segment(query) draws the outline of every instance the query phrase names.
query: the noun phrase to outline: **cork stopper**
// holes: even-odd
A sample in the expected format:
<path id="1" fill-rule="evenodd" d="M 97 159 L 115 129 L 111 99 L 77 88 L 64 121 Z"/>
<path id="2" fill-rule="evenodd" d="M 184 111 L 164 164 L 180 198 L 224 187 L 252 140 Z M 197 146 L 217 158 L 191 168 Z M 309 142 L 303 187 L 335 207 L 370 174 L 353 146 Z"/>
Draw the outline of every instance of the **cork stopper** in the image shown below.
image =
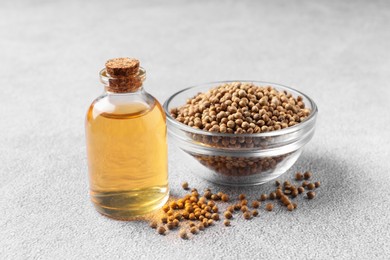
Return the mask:
<path id="1" fill-rule="evenodd" d="M 115 58 L 107 61 L 105 65 L 107 73 L 112 77 L 127 77 L 138 73 L 140 64 L 139 60 L 132 58 Z"/>
<path id="2" fill-rule="evenodd" d="M 140 87 L 142 86 L 142 79 L 143 78 L 139 77 L 140 64 L 139 60 L 132 58 L 115 58 L 107 61 L 105 65 L 107 74 L 109 75 L 109 82 L 108 91 L 119 93 L 130 92 L 136 91 Z"/>

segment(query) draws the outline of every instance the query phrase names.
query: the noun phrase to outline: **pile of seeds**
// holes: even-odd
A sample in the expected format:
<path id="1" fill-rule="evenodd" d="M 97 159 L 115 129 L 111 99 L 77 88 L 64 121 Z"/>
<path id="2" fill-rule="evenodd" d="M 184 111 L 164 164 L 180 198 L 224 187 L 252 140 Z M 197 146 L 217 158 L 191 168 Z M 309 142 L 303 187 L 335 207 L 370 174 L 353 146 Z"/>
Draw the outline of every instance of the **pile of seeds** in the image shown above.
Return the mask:
<path id="1" fill-rule="evenodd" d="M 275 141 L 273 137 L 248 136 L 248 135 L 279 130 L 301 123 L 310 115 L 310 109 L 306 108 L 301 96 L 293 97 L 291 93 L 281 91 L 269 86 L 258 86 L 248 82 L 242 83 L 236 82 L 223 84 L 215 87 L 204 93 L 200 93 L 189 99 L 185 105 L 170 110 L 170 115 L 178 121 L 191 127 L 209 132 L 215 133 L 217 135 L 199 134 L 189 134 L 190 138 L 205 145 L 215 147 L 239 149 L 256 148 L 264 149 L 273 147 Z M 262 173 L 273 170 L 279 162 L 285 159 L 288 155 L 263 158 L 247 158 L 204 155 L 197 155 L 192 155 L 201 163 L 212 170 L 223 175 L 238 176 Z M 218 135 L 218 133 L 225 134 L 238 134 L 233 136 L 225 135 Z M 244 137 L 239 135 L 246 134 Z"/>
<path id="2" fill-rule="evenodd" d="M 215 87 L 204 93 L 200 93 L 188 100 L 186 104 L 180 107 L 174 108 L 170 110 L 171 116 L 178 121 L 194 128 L 217 133 L 245 134 L 260 133 L 283 129 L 297 124 L 305 120 L 311 112 L 306 108 L 301 96 L 294 98 L 291 93 L 284 91 L 279 91 L 272 87 L 268 86 L 257 86 L 252 83 L 244 83 L 236 82 L 234 83 L 228 83 Z M 230 144 L 223 142 L 227 145 Z"/>
<path id="3" fill-rule="evenodd" d="M 320 182 L 309 182 L 312 176 L 311 172 L 302 173 L 298 172 L 295 176 L 295 181 L 300 184 L 295 185 L 288 181 L 281 183 L 275 180 L 276 189 L 268 194 L 263 193 L 257 198 L 249 202 L 245 194 L 240 194 L 235 203 L 225 205 L 222 204 L 230 202 L 230 195 L 220 192 L 213 193 L 210 189 L 205 189 L 201 195 L 196 188 L 192 188 L 190 193 L 181 198 L 171 201 L 162 207 L 162 215 L 158 221 L 151 221 L 150 227 L 156 229 L 159 234 L 163 235 L 170 231 L 179 230 L 179 236 L 184 239 L 188 239 L 190 234 L 195 235 L 209 227 L 214 225 L 223 218 L 223 225 L 227 227 L 231 226 L 231 220 L 240 217 L 249 220 L 259 216 L 263 204 L 264 204 L 263 211 L 273 211 L 274 207 L 279 204 L 285 207 L 288 211 L 292 211 L 296 209 L 298 205 L 293 200 L 297 197 L 304 194 L 307 188 L 309 190 L 306 194 L 307 199 L 313 199 L 316 195 L 313 190 L 320 187 Z M 183 182 L 182 186 L 184 190 L 189 190 L 189 186 L 187 182 Z M 224 206 L 223 215 L 220 214 L 220 209 L 218 203 Z"/>

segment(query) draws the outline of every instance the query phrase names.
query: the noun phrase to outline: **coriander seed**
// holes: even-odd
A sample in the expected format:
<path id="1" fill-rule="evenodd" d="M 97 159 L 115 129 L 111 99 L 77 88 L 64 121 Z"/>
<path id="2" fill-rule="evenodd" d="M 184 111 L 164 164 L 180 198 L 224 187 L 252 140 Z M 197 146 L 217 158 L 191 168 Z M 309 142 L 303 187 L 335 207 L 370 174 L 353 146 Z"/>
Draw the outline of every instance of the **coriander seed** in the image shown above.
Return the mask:
<path id="1" fill-rule="evenodd" d="M 287 207 L 288 211 L 293 211 L 294 209 L 294 208 L 293 204 L 288 204 Z"/>
<path id="2" fill-rule="evenodd" d="M 227 212 L 228 211 L 232 213 L 234 212 L 234 206 L 230 206 L 227 208 Z"/>
<path id="3" fill-rule="evenodd" d="M 164 212 L 168 212 L 170 208 L 169 205 L 165 204 L 162 208 Z"/>
<path id="4" fill-rule="evenodd" d="M 229 196 L 227 194 L 223 194 L 221 197 L 221 200 L 224 202 L 228 202 L 229 200 Z"/>
<path id="5" fill-rule="evenodd" d="M 219 214 L 215 213 L 213 213 L 211 217 L 213 220 L 217 221 L 221 218 L 219 218 Z"/>
<path id="6" fill-rule="evenodd" d="M 220 199 L 220 197 L 216 194 L 212 194 L 211 197 L 212 200 L 216 201 Z"/>
<path id="7" fill-rule="evenodd" d="M 275 206 L 271 203 L 267 203 L 266 206 L 266 210 L 268 211 L 272 211 L 274 207 Z"/>
<path id="8" fill-rule="evenodd" d="M 251 219 L 251 213 L 247 211 L 245 213 L 244 211 L 243 217 L 248 220 Z"/>
<path id="9" fill-rule="evenodd" d="M 310 191 L 311 190 L 315 189 L 315 184 L 313 183 L 309 183 L 307 187 Z"/>
<path id="10" fill-rule="evenodd" d="M 313 199 L 315 196 L 316 195 L 314 191 L 309 191 L 307 194 L 308 199 Z"/>
<path id="11" fill-rule="evenodd" d="M 265 193 L 261 194 L 260 199 L 260 201 L 264 201 L 268 199 L 268 198 L 267 194 L 263 194 Z"/>
<path id="12" fill-rule="evenodd" d="M 252 203 L 252 207 L 255 208 L 259 208 L 260 204 L 260 202 L 258 201 L 253 201 Z"/>
<path id="13" fill-rule="evenodd" d="M 203 223 L 201 223 L 198 225 L 198 229 L 202 231 L 206 228 L 205 227 Z"/>
<path id="14" fill-rule="evenodd" d="M 189 189 L 189 185 L 188 182 L 184 182 L 182 183 L 182 187 L 184 190 L 188 190 Z"/>
<path id="15" fill-rule="evenodd" d="M 246 196 L 245 194 L 240 194 L 238 198 L 240 199 L 238 200 L 243 200 L 247 197 Z"/>
<path id="16" fill-rule="evenodd" d="M 229 220 L 225 219 L 223 223 L 224 223 L 225 226 L 230 226 L 231 224 Z"/>
<path id="17" fill-rule="evenodd" d="M 225 211 L 224 213 L 224 217 L 227 219 L 231 219 L 232 217 L 232 213 L 229 211 Z"/>
<path id="18" fill-rule="evenodd" d="M 188 237 L 187 233 L 185 229 L 181 229 L 179 233 L 179 236 L 183 239 L 188 239 Z"/>
<path id="19" fill-rule="evenodd" d="M 319 181 L 318 181 L 314 183 L 316 188 L 320 187 L 320 185 L 321 185 Z"/>
<path id="20" fill-rule="evenodd" d="M 161 216 L 161 222 L 163 223 L 167 223 L 168 221 L 168 217 L 167 216 L 163 216 L 162 218 Z"/>
<path id="21" fill-rule="evenodd" d="M 242 206 L 241 209 L 242 212 L 247 212 L 249 210 L 247 206 Z"/>
<path id="22" fill-rule="evenodd" d="M 237 211 L 241 210 L 241 204 L 235 204 L 234 206 L 234 210 Z"/>
<path id="23" fill-rule="evenodd" d="M 150 227 L 154 229 L 156 229 L 158 225 L 157 222 L 158 221 L 153 221 L 150 223 Z"/>
<path id="24" fill-rule="evenodd" d="M 297 172 L 295 175 L 295 180 L 299 181 L 303 179 L 303 176 L 301 172 Z"/>
<path id="25" fill-rule="evenodd" d="M 190 232 L 193 234 L 197 234 L 198 232 L 198 228 L 195 226 L 194 226 L 190 228 Z"/>
<path id="26" fill-rule="evenodd" d="M 312 173 L 310 171 L 306 171 L 304 174 L 304 179 L 308 180 L 309 179 L 312 177 Z"/>
<path id="27" fill-rule="evenodd" d="M 169 230 L 171 230 L 175 228 L 176 227 L 174 223 L 172 222 L 168 222 L 166 225 Z"/>
<path id="28" fill-rule="evenodd" d="M 158 234 L 163 235 L 165 235 L 166 229 L 162 226 L 160 226 L 160 228 L 159 226 L 157 230 Z"/>
<path id="29" fill-rule="evenodd" d="M 259 215 L 259 212 L 257 210 L 253 210 L 252 213 L 253 216 L 255 217 Z"/>

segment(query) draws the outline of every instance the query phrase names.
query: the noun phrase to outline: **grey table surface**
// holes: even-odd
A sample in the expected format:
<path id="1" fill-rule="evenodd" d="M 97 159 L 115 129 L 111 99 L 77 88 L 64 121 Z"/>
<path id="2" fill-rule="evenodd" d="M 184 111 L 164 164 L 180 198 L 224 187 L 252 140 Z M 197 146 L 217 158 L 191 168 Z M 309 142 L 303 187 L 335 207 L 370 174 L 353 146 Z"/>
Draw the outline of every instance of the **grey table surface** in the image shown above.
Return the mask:
<path id="1" fill-rule="evenodd" d="M 0 7 L 0 93 L 2 98 L 0 104 L 0 259 L 127 259 L 214 259 L 259 258 L 274 259 L 390 259 L 390 97 L 390 1 L 193 1 L 10 1 L 4 0 Z M 262 212 L 261 216 L 251 221 L 235 220 L 229 229 L 220 224 L 186 241 L 179 239 L 176 232 L 161 237 L 143 221 L 120 222 L 108 219 L 95 212 L 89 200 L 84 131 L 84 117 L 90 102 L 103 91 L 97 75 L 106 59 L 119 56 L 139 57 L 148 74 L 145 88 L 163 102 L 168 96 L 184 87 L 200 83 L 222 80 L 247 79 L 276 82 L 291 86 L 305 92 L 318 103 L 319 113 L 316 133 L 295 165 L 280 180 L 289 179 L 295 171 L 310 169 L 322 184 L 315 201 L 299 200 L 299 209 L 291 213 L 279 208 L 271 213 Z M 245 192 L 252 198 L 272 188 L 272 183 L 245 189 L 218 187 L 196 177 L 181 163 L 181 156 L 170 141 L 169 178 L 172 195 L 183 195 L 180 184 L 184 180 L 201 189 L 210 187 L 234 194 Z"/>

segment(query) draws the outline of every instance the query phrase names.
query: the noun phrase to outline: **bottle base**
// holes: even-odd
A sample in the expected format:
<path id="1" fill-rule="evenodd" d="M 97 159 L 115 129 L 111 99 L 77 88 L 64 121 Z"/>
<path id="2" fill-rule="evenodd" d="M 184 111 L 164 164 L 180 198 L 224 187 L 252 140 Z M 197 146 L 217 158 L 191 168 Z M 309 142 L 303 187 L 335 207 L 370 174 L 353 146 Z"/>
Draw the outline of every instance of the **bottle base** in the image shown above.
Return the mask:
<path id="1" fill-rule="evenodd" d="M 168 200 L 169 196 L 169 192 L 167 188 L 152 188 L 154 189 L 135 190 L 123 192 L 107 192 L 103 193 L 91 192 L 91 198 L 95 208 L 100 214 L 113 219 L 127 221 L 154 211 L 162 207 Z"/>

